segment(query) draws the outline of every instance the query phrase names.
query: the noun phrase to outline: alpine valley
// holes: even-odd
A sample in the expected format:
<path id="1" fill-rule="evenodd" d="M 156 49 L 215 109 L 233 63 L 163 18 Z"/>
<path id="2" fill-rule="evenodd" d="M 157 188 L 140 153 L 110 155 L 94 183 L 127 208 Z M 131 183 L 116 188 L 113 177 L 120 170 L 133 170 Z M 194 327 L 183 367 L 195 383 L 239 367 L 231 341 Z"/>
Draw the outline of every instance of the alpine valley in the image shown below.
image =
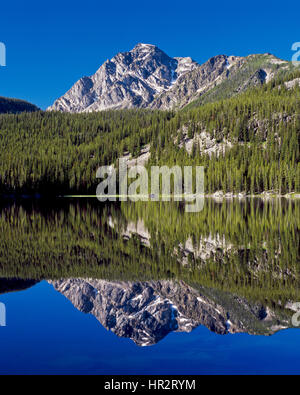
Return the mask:
<path id="1" fill-rule="evenodd" d="M 5 108 L 2 112 L 14 112 L 18 114 L 0 114 L 0 194 L 40 194 L 56 196 L 63 194 L 95 194 L 97 185 L 96 172 L 101 165 L 117 165 L 118 159 L 124 156 L 131 163 L 150 165 L 202 165 L 205 169 L 205 193 L 228 197 L 265 194 L 297 197 L 300 190 L 299 139 L 300 121 L 299 114 L 300 72 L 293 64 L 268 53 L 244 57 L 220 55 L 211 58 L 205 64 L 200 64 L 188 57 L 171 57 L 154 45 L 138 43 L 131 51 L 118 54 L 105 62 L 93 76 L 81 78 L 70 90 L 44 112 L 29 104 L 20 106 L 20 102 L 4 99 Z"/>

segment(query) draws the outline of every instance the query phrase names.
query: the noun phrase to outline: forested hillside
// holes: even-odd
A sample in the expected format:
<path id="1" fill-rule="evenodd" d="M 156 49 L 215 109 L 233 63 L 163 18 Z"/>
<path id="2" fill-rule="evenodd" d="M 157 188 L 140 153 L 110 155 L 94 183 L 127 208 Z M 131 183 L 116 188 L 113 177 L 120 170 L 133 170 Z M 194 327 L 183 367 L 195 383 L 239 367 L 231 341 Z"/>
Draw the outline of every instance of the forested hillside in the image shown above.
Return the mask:
<path id="1" fill-rule="evenodd" d="M 185 107 L 188 108 L 198 107 L 200 105 L 226 99 L 235 96 L 245 91 L 251 87 L 259 85 L 263 85 L 266 81 L 270 80 L 275 76 L 280 79 L 282 75 L 284 78 L 287 74 L 292 72 L 293 68 L 292 64 L 275 58 L 269 54 L 261 54 L 257 55 L 250 55 L 245 63 L 234 73 L 230 75 L 230 78 L 225 79 L 219 84 L 218 84 L 212 89 L 202 95 L 191 103 Z"/>
<path id="2" fill-rule="evenodd" d="M 37 111 L 40 109 L 38 107 L 30 103 L 23 100 L 8 98 L 0 97 L 0 114 L 3 113 L 11 113 L 32 112 Z"/>
<path id="3" fill-rule="evenodd" d="M 168 164 L 183 164 L 204 165 L 206 176 L 206 192 L 213 192 L 218 190 L 229 191 L 244 191 L 248 193 L 257 193 L 269 190 L 273 190 L 280 194 L 300 190 L 300 175 L 299 154 L 300 132 L 300 89 L 298 85 L 291 89 L 286 89 L 285 80 L 280 80 L 272 82 L 260 88 L 254 88 L 237 97 L 193 108 L 188 111 L 177 113 L 169 125 L 169 135 L 173 137 L 161 138 L 161 146 L 158 153 L 153 152 L 152 159 L 153 163 Z M 216 146 L 220 144 L 225 151 L 218 154 L 208 153 L 203 154 L 198 145 L 202 132 L 210 135 Z M 177 148 L 183 140 L 190 140 L 193 144 L 190 152 L 183 148 Z M 294 79 L 298 74 L 289 77 Z M 167 136 L 168 132 L 162 135 Z"/>
<path id="4" fill-rule="evenodd" d="M 291 88 L 286 86 L 285 82 L 299 77 L 300 73 L 295 73 L 284 79 L 277 79 L 266 85 L 248 90 L 239 96 L 177 112 L 171 112 L 144 110 L 124 110 L 82 114 L 74 114 L 50 112 L 38 112 L 13 115 L 11 114 L 0 115 L 0 193 L 26 193 L 43 192 L 48 194 L 95 193 L 97 182 L 96 171 L 99 166 L 115 163 L 118 158 L 128 151 L 136 157 L 144 145 L 151 144 L 151 158 L 149 164 L 174 165 L 205 165 L 206 192 L 223 191 L 244 191 L 248 193 L 260 193 L 269 189 L 282 194 L 300 190 L 299 140 L 300 134 L 300 87 L 296 84 Z M 224 148 L 222 152 L 208 152 L 198 143 L 202 133 L 214 141 L 214 144 L 223 144 Z M 190 152 L 184 147 L 186 139 L 193 145 Z"/>

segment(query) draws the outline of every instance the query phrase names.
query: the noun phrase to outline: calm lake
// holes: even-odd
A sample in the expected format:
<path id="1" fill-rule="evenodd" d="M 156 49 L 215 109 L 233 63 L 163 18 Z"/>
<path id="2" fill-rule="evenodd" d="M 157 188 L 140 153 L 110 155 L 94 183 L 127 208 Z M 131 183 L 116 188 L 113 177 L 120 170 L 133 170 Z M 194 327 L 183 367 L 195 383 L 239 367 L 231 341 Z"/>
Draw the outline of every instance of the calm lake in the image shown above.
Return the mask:
<path id="1" fill-rule="evenodd" d="M 280 199 L 222 200 L 206 199 L 203 210 L 198 213 L 186 213 L 183 204 L 166 202 L 105 204 L 91 199 L 59 199 L 50 201 L 28 199 L 20 201 L 3 200 L 0 204 L 0 317 L 0 356 L 0 374 L 40 373 L 103 374 L 287 374 L 300 373 L 300 333 L 295 303 L 300 302 L 299 273 L 300 266 L 299 245 L 300 203 L 294 200 Z"/>

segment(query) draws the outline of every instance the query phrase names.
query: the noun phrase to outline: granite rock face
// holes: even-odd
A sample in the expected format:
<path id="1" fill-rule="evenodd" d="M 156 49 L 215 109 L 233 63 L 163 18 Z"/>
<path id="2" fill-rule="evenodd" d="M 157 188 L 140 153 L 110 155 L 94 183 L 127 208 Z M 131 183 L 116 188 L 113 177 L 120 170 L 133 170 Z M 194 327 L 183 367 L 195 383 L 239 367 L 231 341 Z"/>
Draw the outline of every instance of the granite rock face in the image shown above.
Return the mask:
<path id="1" fill-rule="evenodd" d="M 169 89 L 179 77 L 199 66 L 191 58 L 172 58 L 155 46 L 148 44 L 138 44 L 131 51 L 118 54 L 110 60 L 106 61 L 93 76 L 80 79 L 64 96 L 57 100 L 48 110 L 53 110 L 71 112 L 86 112 L 110 109 L 131 108 L 137 107 L 144 108 L 149 106 L 157 95 Z"/>

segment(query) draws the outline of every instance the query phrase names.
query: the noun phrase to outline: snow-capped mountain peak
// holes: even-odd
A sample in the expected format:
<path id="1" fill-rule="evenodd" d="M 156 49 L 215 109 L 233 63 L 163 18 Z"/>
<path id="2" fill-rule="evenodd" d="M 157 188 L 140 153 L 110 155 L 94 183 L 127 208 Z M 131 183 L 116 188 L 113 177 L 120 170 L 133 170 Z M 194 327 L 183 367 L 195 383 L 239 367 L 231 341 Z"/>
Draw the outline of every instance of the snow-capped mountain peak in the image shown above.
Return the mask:
<path id="1" fill-rule="evenodd" d="M 247 62 L 251 62 L 256 55 L 246 58 L 221 55 L 211 58 L 205 64 L 200 65 L 189 57 L 171 57 L 156 46 L 152 44 L 139 43 L 131 51 L 118 53 L 112 59 L 105 61 L 93 76 L 80 78 L 67 93 L 57 100 L 48 110 L 68 112 L 87 112 L 111 109 L 136 108 L 150 108 L 163 109 L 180 108 L 194 100 L 236 74 Z M 249 81 L 243 81 L 243 86 L 247 87 L 261 80 L 249 75 Z M 266 58 L 266 62 L 271 62 L 274 57 L 269 54 Z M 239 91 L 239 87 L 235 87 L 234 92 Z"/>

